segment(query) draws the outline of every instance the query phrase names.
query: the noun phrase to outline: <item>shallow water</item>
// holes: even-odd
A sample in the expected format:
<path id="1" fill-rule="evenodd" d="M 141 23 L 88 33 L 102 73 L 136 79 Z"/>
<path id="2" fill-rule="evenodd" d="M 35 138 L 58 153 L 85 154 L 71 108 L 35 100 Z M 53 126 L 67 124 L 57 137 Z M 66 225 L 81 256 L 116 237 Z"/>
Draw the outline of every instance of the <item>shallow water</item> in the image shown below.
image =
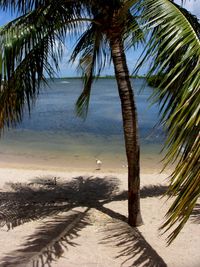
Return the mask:
<path id="1" fill-rule="evenodd" d="M 76 117 L 74 109 L 75 103 L 81 91 L 82 83 L 80 79 L 57 79 L 49 84 L 49 88 L 43 88 L 37 101 L 31 112 L 31 117 L 26 113 L 22 122 L 17 128 L 6 131 L 0 142 L 0 158 L 1 162 L 15 163 L 19 162 L 25 166 L 32 164 L 46 165 L 68 167 L 84 167 L 94 163 L 96 158 L 100 158 L 106 167 L 111 168 L 120 167 L 124 167 L 126 160 L 124 147 L 121 111 L 116 83 L 114 79 L 101 79 L 94 83 L 90 103 L 88 118 L 84 121 Z M 150 103 L 148 99 L 152 92 L 151 88 L 147 86 L 141 91 L 141 87 L 145 84 L 142 79 L 132 80 L 138 113 L 140 138 L 142 159 L 142 163 L 149 162 L 150 165 L 160 160 L 159 152 L 163 143 L 164 137 L 162 129 L 155 126 L 158 121 L 158 106 L 156 105 L 149 107 Z"/>

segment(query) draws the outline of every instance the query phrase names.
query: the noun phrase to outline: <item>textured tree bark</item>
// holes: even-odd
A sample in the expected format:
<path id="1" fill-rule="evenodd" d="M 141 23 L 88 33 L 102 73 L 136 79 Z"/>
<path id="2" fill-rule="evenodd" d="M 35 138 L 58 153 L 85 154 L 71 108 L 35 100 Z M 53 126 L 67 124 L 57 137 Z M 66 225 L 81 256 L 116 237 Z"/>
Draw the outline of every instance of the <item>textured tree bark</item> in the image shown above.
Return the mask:
<path id="1" fill-rule="evenodd" d="M 128 223 L 132 226 L 138 226 L 142 224 L 142 219 L 140 209 L 140 153 L 138 136 L 137 113 L 134 98 L 134 96 L 129 76 L 129 73 L 126 61 L 126 58 L 122 41 L 120 37 L 114 36 L 110 41 L 111 52 L 114 65 L 115 72 L 121 104 L 123 122 L 125 145 L 128 164 Z"/>

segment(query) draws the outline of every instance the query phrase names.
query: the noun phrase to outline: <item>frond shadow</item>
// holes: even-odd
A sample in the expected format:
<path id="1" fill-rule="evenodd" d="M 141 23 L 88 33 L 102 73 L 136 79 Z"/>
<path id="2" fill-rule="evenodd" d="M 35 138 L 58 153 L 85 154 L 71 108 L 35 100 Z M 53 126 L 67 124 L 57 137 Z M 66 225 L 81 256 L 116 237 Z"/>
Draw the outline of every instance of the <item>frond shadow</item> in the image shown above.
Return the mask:
<path id="1" fill-rule="evenodd" d="M 47 266 L 51 266 L 51 263 L 59 258 L 68 247 L 77 245 L 73 240 L 83 228 L 90 224 L 87 211 L 93 208 L 101 206 L 100 202 L 107 201 L 113 195 L 117 193 L 118 189 L 118 180 L 108 177 L 103 178 L 93 177 L 77 177 L 67 182 L 52 183 L 53 179 L 45 177 L 44 179 L 40 178 L 33 179 L 30 184 L 12 183 L 6 185 L 10 188 L 10 192 L 0 192 L 0 204 L 1 208 L 0 217 L 0 227 L 7 226 L 8 230 L 30 221 L 40 219 L 46 220 L 36 231 L 33 235 L 29 236 L 22 248 L 16 251 L 13 251 L 5 256 L 0 262 L 0 266 Z M 83 212 L 77 212 L 76 209 L 81 207 L 86 210 Z"/>
<path id="2" fill-rule="evenodd" d="M 157 197 L 161 196 L 165 194 L 168 188 L 168 187 L 164 185 L 160 185 L 161 184 L 157 185 L 151 185 L 142 187 L 140 193 L 140 197 L 142 198 L 153 197 Z"/>
<path id="3" fill-rule="evenodd" d="M 195 206 L 191 215 L 191 219 L 193 223 L 198 224 L 200 224 L 200 205 L 198 202 Z"/>
<path id="4" fill-rule="evenodd" d="M 87 209 L 83 212 L 74 211 L 65 212 L 60 216 L 56 215 L 53 219 L 48 220 L 37 229 L 34 235 L 28 237 L 26 241 L 20 249 L 13 252 L 9 255 L 5 256 L 1 261 L 0 266 L 4 267 L 11 266 L 50 266 L 52 262 L 57 260 L 63 255 L 64 251 L 68 249 L 69 246 L 75 246 L 79 245 L 72 240 L 79 236 L 79 232 L 89 224 L 87 217 Z"/>
<path id="5" fill-rule="evenodd" d="M 106 177 L 104 179 L 96 177 L 77 177 L 67 182 L 56 183 L 56 185 L 52 184 L 47 184 L 43 182 L 38 183 L 38 177 L 29 184 L 13 183 L 9 185 L 12 191 L 10 192 L 0 192 L 0 205 L 1 209 L 0 216 L 0 227 L 6 225 L 9 230 L 24 223 L 34 220 L 41 219 L 51 215 L 55 215 L 61 212 L 67 211 L 73 208 L 82 206 L 87 207 L 93 207 L 98 206 L 101 201 L 108 201 L 118 191 L 118 183 L 117 179 L 113 179 Z M 45 177 L 44 181 L 52 180 Z"/>
<path id="6" fill-rule="evenodd" d="M 167 265 L 164 261 L 152 247 L 145 239 L 141 233 L 137 228 L 133 228 L 121 221 L 117 220 L 115 222 L 111 222 L 108 226 L 105 232 L 105 237 L 102 243 L 113 246 L 114 245 L 120 249 L 116 258 L 121 258 L 123 261 L 120 266 L 133 267 L 167 267 Z"/>
<path id="7" fill-rule="evenodd" d="M 106 204 L 113 201 L 118 201 L 127 200 L 127 191 L 120 192 L 119 187 L 119 180 L 112 177 L 106 177 L 102 178 L 96 177 L 84 177 L 80 176 L 66 182 L 60 181 L 59 178 L 51 177 L 36 178 L 28 184 L 15 183 L 11 183 L 7 185 L 11 190 L 7 192 L 0 192 L 0 205 L 1 209 L 0 216 L 0 226 L 5 227 L 9 230 L 22 224 L 34 220 L 43 219 L 42 224 L 33 235 L 29 236 L 22 248 L 7 255 L 1 260 L 0 266 L 34 266 L 51 266 L 52 262 L 57 260 L 69 246 L 76 246 L 77 244 L 73 241 L 78 235 L 83 228 L 90 224 L 88 217 L 88 210 L 94 208 L 110 216 L 112 222 L 114 222 L 113 227 L 108 234 L 107 241 L 115 239 L 116 246 L 122 248 L 119 257 L 130 256 L 126 261 L 133 260 L 135 265 L 144 264 L 149 267 L 166 266 L 164 262 L 147 242 L 139 231 L 130 227 L 126 224 L 127 218 L 123 215 L 104 206 Z M 166 189 L 160 185 L 159 187 L 142 188 L 142 197 L 160 195 Z M 84 209 L 84 213 L 76 210 L 81 208 Z M 134 258 L 139 255 L 138 260 Z"/>
<path id="8" fill-rule="evenodd" d="M 140 191 L 140 197 L 142 198 L 153 197 L 157 197 L 161 196 L 166 193 L 166 192 L 168 188 L 167 186 L 158 184 L 160 185 L 151 185 L 142 187 Z M 129 191 L 125 190 L 121 192 L 120 193 L 113 196 L 111 196 L 111 201 L 118 201 L 127 200 L 128 192 Z"/>

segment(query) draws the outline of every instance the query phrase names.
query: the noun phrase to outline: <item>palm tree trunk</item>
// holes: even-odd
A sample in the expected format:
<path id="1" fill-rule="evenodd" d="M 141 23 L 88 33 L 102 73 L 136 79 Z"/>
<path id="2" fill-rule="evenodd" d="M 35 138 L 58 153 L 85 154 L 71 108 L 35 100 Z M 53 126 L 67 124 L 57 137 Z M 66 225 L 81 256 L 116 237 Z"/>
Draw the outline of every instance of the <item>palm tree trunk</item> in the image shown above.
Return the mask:
<path id="1" fill-rule="evenodd" d="M 133 92 L 131 85 L 124 49 L 123 44 L 120 38 L 112 38 L 110 42 L 111 49 L 115 72 L 116 79 L 117 81 L 119 94 L 121 102 L 122 113 L 124 133 L 126 153 L 127 157 L 128 165 L 128 223 L 132 226 L 138 226 L 142 224 L 142 220 L 140 210 L 140 162 L 139 164 L 140 156 L 138 136 L 137 115 Z"/>

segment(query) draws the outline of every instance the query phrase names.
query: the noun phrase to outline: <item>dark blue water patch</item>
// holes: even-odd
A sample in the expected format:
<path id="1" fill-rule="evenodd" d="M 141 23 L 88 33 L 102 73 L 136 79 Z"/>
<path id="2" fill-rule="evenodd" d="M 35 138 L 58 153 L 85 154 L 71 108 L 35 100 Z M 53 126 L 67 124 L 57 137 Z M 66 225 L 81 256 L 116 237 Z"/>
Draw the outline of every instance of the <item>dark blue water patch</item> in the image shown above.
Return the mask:
<path id="1" fill-rule="evenodd" d="M 83 121 L 82 119 L 76 117 L 75 110 L 75 103 L 82 90 L 82 82 L 78 79 L 71 79 L 67 80 L 57 80 L 54 82 L 50 82 L 49 88 L 43 88 L 36 103 L 36 104 L 31 113 L 31 117 L 26 113 L 22 122 L 17 128 L 19 130 L 30 130 L 38 132 L 46 131 L 58 133 L 73 134 L 80 133 L 86 133 L 94 135 L 98 134 L 103 136 L 120 135 L 120 137 L 123 133 L 121 111 L 121 105 L 115 80 L 111 79 L 101 79 L 94 83 L 91 96 L 89 111 L 87 119 Z M 149 142 L 162 142 L 164 134 L 161 128 L 155 126 L 159 119 L 158 112 L 158 105 L 154 105 L 149 108 L 150 103 L 148 99 L 152 92 L 151 88 L 147 86 L 141 92 L 141 86 L 143 85 L 143 81 L 139 80 L 132 80 L 138 113 L 139 128 L 141 140 L 149 140 Z"/>

